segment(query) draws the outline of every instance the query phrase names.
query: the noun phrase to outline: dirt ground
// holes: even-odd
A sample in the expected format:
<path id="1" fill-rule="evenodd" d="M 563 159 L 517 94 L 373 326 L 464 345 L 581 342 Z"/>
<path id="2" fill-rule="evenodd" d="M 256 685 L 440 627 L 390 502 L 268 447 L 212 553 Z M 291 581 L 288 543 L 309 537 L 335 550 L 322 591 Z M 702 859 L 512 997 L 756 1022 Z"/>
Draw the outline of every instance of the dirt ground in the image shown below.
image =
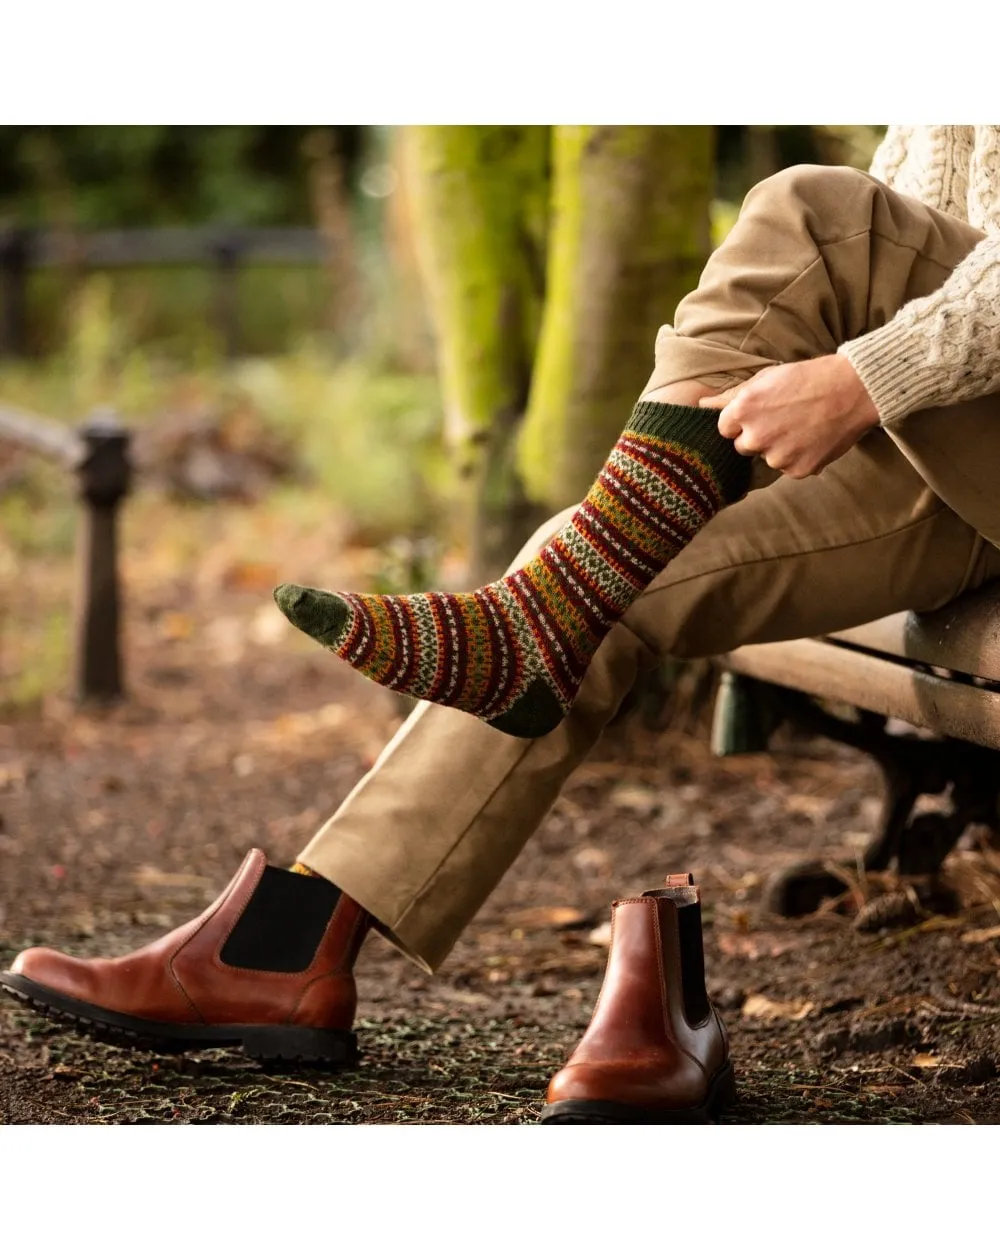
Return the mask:
<path id="1" fill-rule="evenodd" d="M 1000 854 L 970 846 L 951 857 L 949 874 L 964 903 L 955 916 L 916 914 L 901 928 L 860 930 L 853 921 L 874 883 L 854 882 L 840 909 L 793 923 L 770 918 L 760 908 L 766 875 L 803 856 L 853 859 L 872 829 L 879 808 L 876 770 L 843 747 L 793 741 L 777 756 L 714 761 L 704 734 L 651 733 L 631 719 L 612 729 L 436 977 L 427 978 L 377 939 L 369 941 L 359 964 L 361 1065 L 345 1074 L 264 1071 L 238 1054 L 219 1051 L 178 1058 L 121 1051 L 58 1028 L 4 996 L 0 1009 L 0 1121 L 11 1123 L 533 1123 L 547 1083 L 585 1026 L 601 979 L 607 949 L 599 942 L 611 899 L 654 887 L 665 872 L 692 870 L 703 887 L 710 989 L 731 1030 L 740 1093 L 730 1123 L 1000 1122 Z M 399 718 L 392 699 L 292 633 L 268 603 L 268 570 L 250 570 L 209 596 L 138 588 L 129 606 L 129 703 L 108 713 L 82 714 L 60 698 L 0 723 L 0 958 L 5 963 L 24 945 L 45 942 L 82 955 L 119 954 L 192 916 L 219 892 L 251 845 L 286 864 L 362 774 Z"/>

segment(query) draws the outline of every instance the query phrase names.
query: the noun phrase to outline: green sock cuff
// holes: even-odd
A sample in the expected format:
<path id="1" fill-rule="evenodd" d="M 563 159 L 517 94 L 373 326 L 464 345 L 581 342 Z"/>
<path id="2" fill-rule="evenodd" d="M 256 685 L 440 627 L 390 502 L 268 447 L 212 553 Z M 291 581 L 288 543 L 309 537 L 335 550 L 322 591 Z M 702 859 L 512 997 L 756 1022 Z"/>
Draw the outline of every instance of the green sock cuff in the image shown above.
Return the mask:
<path id="1" fill-rule="evenodd" d="M 746 495 L 750 482 L 752 459 L 737 452 L 732 441 L 719 434 L 717 426 L 718 416 L 717 410 L 680 405 L 641 401 L 636 404 L 625 428 L 626 432 L 646 434 L 668 441 L 680 443 L 701 455 L 711 467 L 720 492 L 728 504 Z"/>

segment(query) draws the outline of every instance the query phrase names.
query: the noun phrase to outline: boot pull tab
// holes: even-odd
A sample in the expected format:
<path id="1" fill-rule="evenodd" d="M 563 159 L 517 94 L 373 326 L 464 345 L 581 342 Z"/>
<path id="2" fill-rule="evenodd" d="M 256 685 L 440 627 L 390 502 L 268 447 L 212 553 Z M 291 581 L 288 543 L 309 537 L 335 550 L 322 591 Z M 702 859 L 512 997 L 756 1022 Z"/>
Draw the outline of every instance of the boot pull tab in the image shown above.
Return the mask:
<path id="1" fill-rule="evenodd" d="M 687 873 L 674 873 L 666 875 L 665 882 L 665 888 L 655 893 L 660 896 L 671 900 L 676 906 L 681 907 L 700 902 L 700 890 L 695 886 L 693 874 Z"/>

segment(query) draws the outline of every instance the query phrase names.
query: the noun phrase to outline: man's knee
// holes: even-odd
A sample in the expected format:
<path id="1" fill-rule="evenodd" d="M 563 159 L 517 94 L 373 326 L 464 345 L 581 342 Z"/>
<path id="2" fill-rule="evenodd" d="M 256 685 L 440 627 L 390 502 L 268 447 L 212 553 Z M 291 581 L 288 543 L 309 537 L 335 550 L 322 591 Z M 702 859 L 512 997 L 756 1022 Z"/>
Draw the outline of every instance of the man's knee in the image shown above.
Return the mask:
<path id="1" fill-rule="evenodd" d="M 835 209 L 840 213 L 859 202 L 864 193 L 878 186 L 877 182 L 869 175 L 852 167 L 803 164 L 786 168 L 763 180 L 750 191 L 744 205 L 744 209 L 765 207 L 772 212 L 810 209 L 821 212 L 825 209 Z"/>
<path id="2" fill-rule="evenodd" d="M 866 199 L 879 185 L 873 177 L 847 165 L 792 165 L 759 182 L 748 194 L 741 211 L 764 211 L 771 215 L 792 214 L 797 216 L 816 215 L 821 220 L 842 220 L 845 213 L 864 206 Z"/>

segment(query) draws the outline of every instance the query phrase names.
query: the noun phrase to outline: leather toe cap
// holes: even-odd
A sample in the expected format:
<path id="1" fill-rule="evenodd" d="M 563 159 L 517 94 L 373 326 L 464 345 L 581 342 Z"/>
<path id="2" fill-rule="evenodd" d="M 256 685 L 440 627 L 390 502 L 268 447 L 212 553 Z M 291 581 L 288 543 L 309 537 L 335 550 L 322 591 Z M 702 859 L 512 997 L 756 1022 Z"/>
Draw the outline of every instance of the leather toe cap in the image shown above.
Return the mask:
<path id="1" fill-rule="evenodd" d="M 12 974 L 21 976 L 41 986 L 75 998 L 85 998 L 90 987 L 87 964 L 83 961 L 46 947 L 33 947 L 22 951 L 15 959 L 9 970 Z"/>

